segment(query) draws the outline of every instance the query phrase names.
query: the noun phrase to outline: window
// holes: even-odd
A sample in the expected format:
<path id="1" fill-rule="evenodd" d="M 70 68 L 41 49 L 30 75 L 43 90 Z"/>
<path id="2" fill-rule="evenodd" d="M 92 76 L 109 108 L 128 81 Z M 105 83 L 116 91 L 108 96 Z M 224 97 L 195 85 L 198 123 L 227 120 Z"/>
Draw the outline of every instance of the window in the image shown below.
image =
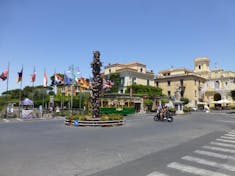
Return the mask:
<path id="1" fill-rule="evenodd" d="M 147 80 L 147 86 L 151 85 L 150 84 L 150 80 L 148 78 Z"/>
<path id="2" fill-rule="evenodd" d="M 123 86 L 124 84 L 124 82 L 125 78 L 123 77 L 121 77 L 120 80 L 120 85 Z"/>
<path id="3" fill-rule="evenodd" d="M 159 82 L 156 82 L 156 86 L 159 87 Z"/>
<path id="4" fill-rule="evenodd" d="M 184 80 L 182 78 L 180 81 L 180 85 L 183 86 Z"/>
<path id="5" fill-rule="evenodd" d="M 197 91 L 195 89 L 194 93 L 195 91 L 195 97 L 197 97 Z"/>
<path id="6" fill-rule="evenodd" d="M 169 82 L 168 80 L 168 86 L 172 85 L 171 84 L 170 80 Z"/>
<path id="7" fill-rule="evenodd" d="M 133 77 L 132 80 L 132 84 L 136 84 L 136 77 Z"/>
<path id="8" fill-rule="evenodd" d="M 111 69 L 109 69 L 109 73 L 111 73 Z"/>
<path id="9" fill-rule="evenodd" d="M 220 87 L 220 82 L 218 80 L 214 82 L 215 86 L 215 89 L 219 89 Z"/>
<path id="10" fill-rule="evenodd" d="M 143 72 L 143 68 L 140 68 L 140 72 Z"/>
<path id="11" fill-rule="evenodd" d="M 198 66 L 199 70 L 201 70 L 201 65 Z"/>
<path id="12" fill-rule="evenodd" d="M 171 91 L 168 91 L 168 97 L 172 96 L 171 95 Z"/>

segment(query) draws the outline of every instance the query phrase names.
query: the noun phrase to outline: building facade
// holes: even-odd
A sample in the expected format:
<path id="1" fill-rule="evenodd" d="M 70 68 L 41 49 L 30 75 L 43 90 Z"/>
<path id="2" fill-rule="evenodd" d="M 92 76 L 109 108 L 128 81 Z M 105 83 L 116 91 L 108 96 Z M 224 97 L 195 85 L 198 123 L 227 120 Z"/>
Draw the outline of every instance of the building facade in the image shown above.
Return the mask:
<path id="1" fill-rule="evenodd" d="M 125 93 L 127 86 L 129 86 L 133 84 L 146 85 L 153 86 L 155 85 L 154 80 L 154 75 L 153 71 L 148 71 L 145 65 L 138 62 L 131 62 L 133 63 L 125 64 L 110 64 L 104 68 L 104 75 L 108 75 L 114 73 L 118 73 L 120 74 L 121 82 L 120 84 L 118 93 Z"/>
<path id="2" fill-rule="evenodd" d="M 180 99 L 180 97 L 188 98 L 190 101 L 190 106 L 192 107 L 196 106 L 199 101 L 200 93 L 199 95 L 200 89 L 200 87 L 205 83 L 206 79 L 203 77 L 194 73 L 193 71 L 183 68 L 172 68 L 167 70 L 161 71 L 159 72 L 155 79 L 156 86 L 162 89 L 164 94 L 170 98 L 171 99 Z"/>
<path id="3" fill-rule="evenodd" d="M 235 89 L 235 72 L 227 71 L 218 68 L 210 69 L 210 60 L 205 57 L 199 57 L 194 60 L 194 70 L 190 70 L 183 68 L 174 68 L 162 71 L 159 72 L 155 79 L 156 86 L 157 86 L 163 89 L 163 93 L 168 96 L 173 98 L 176 96 L 176 92 L 180 92 L 181 97 L 187 98 L 191 101 L 187 106 L 194 107 L 199 105 L 197 104 L 202 104 L 211 107 L 219 107 L 228 106 L 235 103 L 231 95 L 231 91 Z"/>
<path id="4" fill-rule="evenodd" d="M 231 94 L 232 93 L 230 92 L 235 90 L 235 72 L 230 71 L 226 71 L 217 67 L 210 69 L 210 61 L 209 59 L 205 57 L 200 57 L 202 58 L 196 58 L 194 61 L 194 72 L 199 75 L 207 79 L 206 80 L 205 84 L 201 87 L 200 93 L 200 97 L 203 101 L 206 104 L 211 107 L 219 108 L 229 106 L 235 103 Z"/>

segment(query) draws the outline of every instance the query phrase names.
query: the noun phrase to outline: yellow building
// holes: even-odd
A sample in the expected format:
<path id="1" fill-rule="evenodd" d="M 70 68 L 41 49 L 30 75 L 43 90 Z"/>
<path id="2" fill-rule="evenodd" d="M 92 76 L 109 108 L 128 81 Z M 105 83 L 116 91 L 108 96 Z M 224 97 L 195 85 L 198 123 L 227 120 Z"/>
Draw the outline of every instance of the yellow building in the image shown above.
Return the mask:
<path id="1" fill-rule="evenodd" d="M 121 78 L 121 83 L 119 89 L 119 93 L 125 93 L 125 91 L 127 88 L 127 86 L 129 86 L 133 84 L 145 85 L 154 86 L 154 75 L 153 71 L 148 71 L 145 65 L 138 62 L 131 62 L 133 63 L 125 64 L 110 64 L 104 68 L 104 75 L 108 75 L 112 73 L 119 73 Z"/>
<path id="2" fill-rule="evenodd" d="M 200 97 L 203 101 L 205 103 L 211 107 L 215 107 L 217 108 L 229 106 L 235 103 L 231 95 L 231 91 L 235 89 L 235 72 L 229 71 L 224 71 L 224 70 L 217 67 L 211 70 L 210 69 L 210 61 L 209 59 L 205 57 L 200 57 L 202 58 L 196 58 L 194 61 L 194 72 L 203 77 L 207 79 L 206 80 L 205 84 L 201 87 L 200 96 Z"/>
<path id="3" fill-rule="evenodd" d="M 180 97 L 188 98 L 191 102 L 187 106 L 193 107 L 199 104 L 207 105 L 210 107 L 221 107 L 228 106 L 235 103 L 231 95 L 231 91 L 235 89 L 235 72 L 227 71 L 217 68 L 210 70 L 210 60 L 205 57 L 201 57 L 194 59 L 194 71 L 183 68 L 174 68 L 162 71 L 159 72 L 155 79 L 156 86 L 157 86 L 163 89 L 163 93 L 168 96 L 175 98 L 176 92 L 180 92 Z"/>
<path id="4" fill-rule="evenodd" d="M 205 83 L 206 79 L 203 77 L 194 73 L 192 70 L 190 70 L 183 68 L 170 68 L 172 69 L 164 70 L 159 72 L 155 79 L 156 86 L 161 88 L 163 91 L 163 93 L 172 99 L 180 99 L 180 97 L 189 98 L 190 102 L 189 106 L 193 107 L 196 106 L 199 101 L 199 97 L 200 87 Z M 179 95 L 176 94 L 180 93 L 179 94 Z"/>

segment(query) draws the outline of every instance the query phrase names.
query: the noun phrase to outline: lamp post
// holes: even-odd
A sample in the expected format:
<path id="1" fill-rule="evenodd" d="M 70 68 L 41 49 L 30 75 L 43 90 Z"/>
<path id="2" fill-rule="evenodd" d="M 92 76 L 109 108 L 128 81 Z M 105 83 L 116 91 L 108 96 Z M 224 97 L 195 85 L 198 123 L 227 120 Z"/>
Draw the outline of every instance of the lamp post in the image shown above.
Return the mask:
<path id="1" fill-rule="evenodd" d="M 70 105 L 71 111 L 71 116 L 73 113 L 73 98 L 74 94 L 73 96 L 74 92 L 74 86 L 75 82 L 74 82 L 76 75 L 79 75 L 80 74 L 79 69 L 78 67 L 74 67 L 74 65 L 71 65 L 68 70 L 67 72 L 71 74 L 72 75 L 72 79 L 71 92 L 72 92 L 71 95 L 71 107 Z"/>

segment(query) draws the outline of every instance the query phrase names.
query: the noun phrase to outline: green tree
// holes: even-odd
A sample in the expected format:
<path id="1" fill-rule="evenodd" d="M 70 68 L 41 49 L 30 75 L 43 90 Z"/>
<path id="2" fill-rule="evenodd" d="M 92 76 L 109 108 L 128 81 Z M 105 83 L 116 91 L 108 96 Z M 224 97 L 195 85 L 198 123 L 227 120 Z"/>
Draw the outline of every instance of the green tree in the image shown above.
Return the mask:
<path id="1" fill-rule="evenodd" d="M 130 93 L 130 89 L 132 88 L 133 95 L 134 94 L 141 94 L 146 95 L 153 98 L 154 97 L 159 97 L 163 95 L 162 93 L 162 89 L 157 87 L 150 86 L 140 85 L 130 85 L 132 86 L 128 86 L 126 92 L 124 93 Z"/>

